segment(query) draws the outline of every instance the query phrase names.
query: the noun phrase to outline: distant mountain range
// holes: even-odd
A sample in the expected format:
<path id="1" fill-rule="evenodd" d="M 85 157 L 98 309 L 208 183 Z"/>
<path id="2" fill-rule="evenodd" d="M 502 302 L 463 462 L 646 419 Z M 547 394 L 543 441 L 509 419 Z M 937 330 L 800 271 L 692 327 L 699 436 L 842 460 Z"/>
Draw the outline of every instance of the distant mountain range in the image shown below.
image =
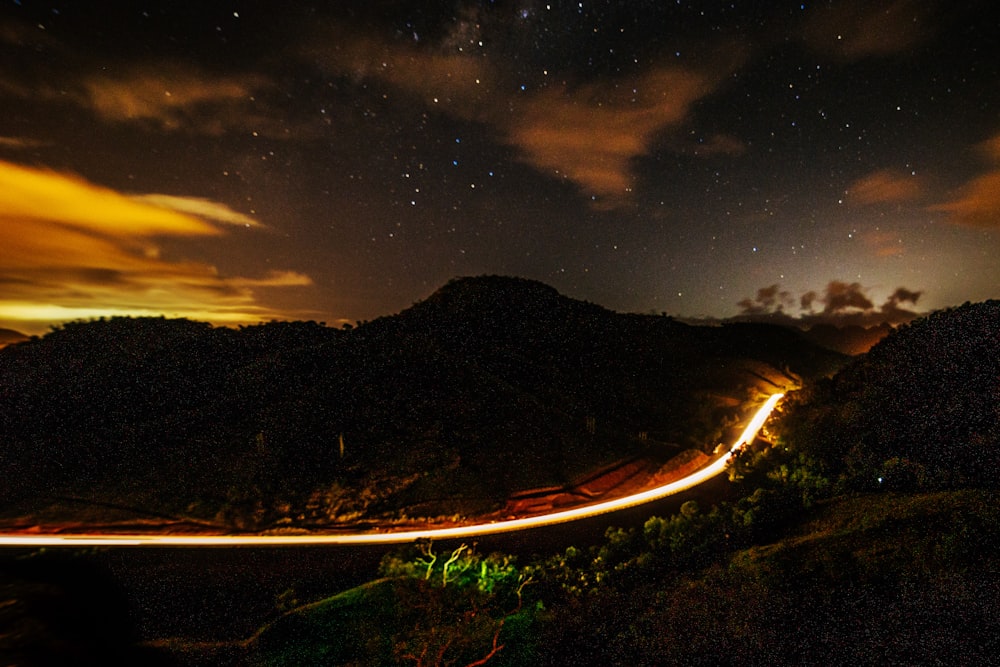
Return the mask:
<path id="1" fill-rule="evenodd" d="M 70 496 L 253 528 L 490 511 L 523 489 L 557 485 L 610 462 L 638 456 L 665 459 L 691 447 L 708 451 L 727 438 L 761 395 L 834 372 L 847 358 L 808 341 L 800 332 L 765 324 L 686 325 L 664 316 L 622 314 L 563 296 L 547 285 L 523 279 L 489 276 L 455 280 L 405 311 L 348 329 L 333 329 L 310 322 L 278 322 L 229 330 L 187 320 L 115 318 L 65 324 L 42 337 L 0 350 L 0 469 L 7 483 L 0 490 L 0 501 L 30 508 L 49 498 Z"/>

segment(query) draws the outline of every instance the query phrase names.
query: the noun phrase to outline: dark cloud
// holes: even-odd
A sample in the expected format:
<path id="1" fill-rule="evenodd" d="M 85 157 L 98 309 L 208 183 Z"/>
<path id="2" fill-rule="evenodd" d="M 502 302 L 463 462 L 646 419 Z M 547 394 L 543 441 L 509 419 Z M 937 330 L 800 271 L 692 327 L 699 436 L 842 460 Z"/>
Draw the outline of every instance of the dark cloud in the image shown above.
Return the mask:
<path id="1" fill-rule="evenodd" d="M 915 313 L 911 310 L 900 305 L 906 303 L 915 306 L 923 293 L 922 291 L 914 291 L 901 287 L 896 289 L 888 299 L 881 307 L 880 312 L 884 316 L 885 321 L 894 323 L 907 321 L 914 318 Z"/>
<path id="2" fill-rule="evenodd" d="M 920 313 L 902 306 L 905 304 L 916 305 L 923 292 L 899 286 L 878 308 L 868 295 L 868 289 L 859 283 L 834 280 L 828 283 L 823 292 L 807 291 L 797 299 L 802 312 L 796 317 L 785 310 L 795 302 L 792 295 L 775 284 L 759 289 L 755 298 L 746 298 L 737 303 L 742 310 L 736 320 L 759 320 L 806 328 L 819 324 L 833 324 L 841 327 L 854 325 L 868 327 L 885 323 L 894 324 L 904 323 L 918 317 Z M 814 309 L 819 303 L 823 309 L 818 312 Z"/>
<path id="3" fill-rule="evenodd" d="M 890 296 L 886 305 L 896 305 L 900 303 L 907 302 L 915 305 L 924 292 L 920 291 L 912 291 L 902 287 L 900 287 Z"/>
<path id="4" fill-rule="evenodd" d="M 936 3 L 923 0 L 883 0 L 874 2 L 858 3 L 844 2 L 820 4 L 811 12 L 802 29 L 801 36 L 805 43 L 816 51 L 848 61 L 854 61 L 869 57 L 884 57 L 907 51 L 928 38 L 934 32 Z"/>
<path id="5" fill-rule="evenodd" d="M 753 315 L 767 313 L 778 313 L 783 312 L 785 306 L 794 303 L 790 292 L 781 290 L 778 283 L 759 289 L 755 299 L 744 299 L 738 303 L 741 309 L 741 315 Z"/>
<path id="6" fill-rule="evenodd" d="M 864 289 L 858 282 L 848 283 L 837 281 L 832 281 L 827 285 L 825 294 L 822 300 L 824 304 L 823 313 L 828 314 L 838 314 L 856 310 L 865 311 L 874 308 L 874 303 L 864 294 Z"/>
<path id="7" fill-rule="evenodd" d="M 810 311 L 813 309 L 813 305 L 819 297 L 817 292 L 810 290 L 802 295 L 800 298 L 800 306 L 803 311 Z"/>

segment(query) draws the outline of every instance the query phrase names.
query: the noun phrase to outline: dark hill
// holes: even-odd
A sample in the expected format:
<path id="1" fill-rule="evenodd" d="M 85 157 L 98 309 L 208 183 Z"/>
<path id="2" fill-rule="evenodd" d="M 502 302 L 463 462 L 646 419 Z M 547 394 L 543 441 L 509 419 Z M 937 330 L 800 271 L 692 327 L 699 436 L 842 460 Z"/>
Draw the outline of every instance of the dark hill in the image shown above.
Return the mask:
<path id="1" fill-rule="evenodd" d="M 21 342 L 28 339 L 28 337 L 20 332 L 8 329 L 0 329 L 0 348 L 13 343 Z"/>
<path id="2" fill-rule="evenodd" d="M 0 350 L 0 466 L 7 483 L 0 491 L 0 500 L 36 507 L 41 498 L 70 495 L 251 526 L 363 519 L 406 512 L 417 515 L 490 510 L 514 491 L 564 482 L 595 467 L 633 455 L 666 457 L 692 446 L 710 450 L 745 414 L 746 402 L 803 378 L 830 373 L 843 358 L 815 347 L 790 330 L 764 325 L 691 327 L 664 317 L 624 315 L 562 296 L 549 286 L 514 278 L 486 277 L 455 280 L 409 310 L 344 331 L 309 323 L 274 323 L 232 330 L 184 320 L 118 318 L 68 324 L 44 337 Z"/>
<path id="3" fill-rule="evenodd" d="M 867 327 L 855 325 L 841 327 L 831 324 L 817 324 L 805 331 L 806 338 L 817 344 L 832 350 L 853 356 L 865 353 L 893 330 L 893 326 L 884 322 L 878 325 Z"/>
<path id="4" fill-rule="evenodd" d="M 808 451 L 846 478 L 859 485 L 944 486 L 969 483 L 994 486 L 1000 472 L 1000 335 L 1000 301 L 990 301 L 941 311 L 897 329 L 830 380 L 797 399 L 783 425 L 796 446 Z"/>

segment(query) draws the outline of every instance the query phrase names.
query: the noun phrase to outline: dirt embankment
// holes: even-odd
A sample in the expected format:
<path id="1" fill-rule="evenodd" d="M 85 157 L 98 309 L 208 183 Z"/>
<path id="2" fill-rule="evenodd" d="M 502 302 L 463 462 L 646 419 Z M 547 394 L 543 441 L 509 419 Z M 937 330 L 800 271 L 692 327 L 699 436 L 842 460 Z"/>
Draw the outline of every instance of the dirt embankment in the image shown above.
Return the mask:
<path id="1" fill-rule="evenodd" d="M 622 497 L 664 485 L 682 478 L 711 462 L 711 457 L 697 450 L 687 450 L 661 465 L 645 458 L 636 458 L 620 461 L 582 477 L 567 486 L 531 490 L 519 493 L 509 499 L 500 514 L 504 518 L 529 516 L 567 509 L 577 506 Z"/>
<path id="2" fill-rule="evenodd" d="M 618 498 L 644 491 L 676 481 L 707 465 L 713 458 L 698 450 L 687 450 L 662 464 L 643 457 L 624 459 L 581 476 L 569 484 L 523 491 L 511 497 L 500 510 L 484 516 L 468 516 L 459 521 L 442 517 L 440 522 L 407 520 L 389 522 L 394 530 L 429 528 L 528 517 Z M 31 535 L 76 534 L 154 534 L 217 535 L 233 532 L 225 526 L 185 518 L 161 516 L 103 503 L 93 503 L 78 499 L 63 498 L 55 501 L 39 511 L 0 518 L 0 533 Z M 371 522 L 360 524 L 291 529 L 291 533 L 333 529 L 339 532 L 372 530 Z"/>

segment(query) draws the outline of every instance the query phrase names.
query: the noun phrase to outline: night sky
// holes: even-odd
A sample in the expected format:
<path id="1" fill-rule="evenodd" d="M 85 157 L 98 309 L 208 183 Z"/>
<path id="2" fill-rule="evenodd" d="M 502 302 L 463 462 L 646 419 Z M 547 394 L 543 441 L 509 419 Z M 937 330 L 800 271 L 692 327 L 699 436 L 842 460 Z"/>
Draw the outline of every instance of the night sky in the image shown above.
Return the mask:
<path id="1" fill-rule="evenodd" d="M 0 14 L 0 327 L 41 334 L 55 321 L 103 316 L 164 314 L 228 324 L 274 319 L 313 319 L 335 326 L 401 311 L 457 275 L 502 274 L 538 279 L 569 295 L 617 310 L 711 319 L 753 314 L 872 322 L 1000 296 L 1000 28 L 989 4 L 899 0 L 887 2 L 427 2 L 42 2 L 4 0 Z"/>

